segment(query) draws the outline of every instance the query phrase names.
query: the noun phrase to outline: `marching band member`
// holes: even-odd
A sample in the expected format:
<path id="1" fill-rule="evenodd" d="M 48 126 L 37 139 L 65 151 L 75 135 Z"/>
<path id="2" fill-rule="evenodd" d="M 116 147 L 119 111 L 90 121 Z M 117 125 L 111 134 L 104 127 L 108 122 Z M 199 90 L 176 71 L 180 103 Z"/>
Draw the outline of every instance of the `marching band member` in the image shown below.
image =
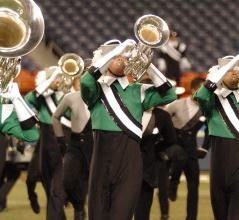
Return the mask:
<path id="1" fill-rule="evenodd" d="M 74 220 L 83 220 L 85 215 L 84 208 L 87 190 L 88 180 L 89 166 L 92 150 L 93 142 L 93 138 L 89 111 L 82 99 L 80 91 L 75 91 L 64 96 L 53 115 L 52 119 L 53 123 L 53 127 L 58 143 L 62 149 L 65 149 L 66 142 L 65 140 L 64 133 L 61 122 L 61 118 L 66 110 L 70 110 L 71 114 L 71 137 L 70 144 L 66 150 L 64 157 L 63 176 L 63 182 L 66 193 L 69 200 L 72 204 L 74 208 Z M 79 84 L 79 76 L 73 81 L 75 82 L 75 88 L 78 87 L 76 84 Z"/>
<path id="2" fill-rule="evenodd" d="M 188 59 L 187 56 L 187 48 L 186 44 L 181 41 L 178 31 L 172 30 L 170 32 L 170 37 L 168 42 L 157 50 L 158 52 L 158 57 L 157 61 L 159 70 L 164 73 L 169 78 L 176 81 L 177 85 L 179 83 L 181 74 L 182 73 L 191 69 L 191 64 Z"/>
<path id="3" fill-rule="evenodd" d="M 94 145 L 90 171 L 89 188 L 89 220 L 131 220 L 141 187 L 142 177 L 142 160 L 139 146 L 142 135 L 141 123 L 143 111 L 155 106 L 169 103 L 176 99 L 176 95 L 166 77 L 160 73 L 151 63 L 147 71 L 155 86 L 150 86 L 137 83 L 129 84 L 128 78 L 124 74 L 125 62 L 126 58 L 122 55 L 125 50 L 136 45 L 133 40 L 128 39 L 92 64 L 91 68 L 81 77 L 81 94 L 91 113 L 92 127 L 94 130 Z"/>
<path id="4" fill-rule="evenodd" d="M 0 129 L 2 134 L 1 139 L 1 149 L 0 174 L 0 178 L 3 178 L 4 174 L 3 171 L 5 166 L 6 154 L 6 149 L 9 143 L 5 139 L 4 134 L 12 135 L 20 139 L 25 141 L 32 142 L 37 141 L 39 137 L 39 133 L 35 125 L 37 121 L 36 117 L 32 110 L 28 107 L 20 94 L 19 89 L 17 83 L 10 82 L 6 90 L 2 93 L 0 95 L 2 98 L 6 98 L 11 100 L 12 104 L 5 104 L 1 103 L 0 106 L 1 117 L 0 124 Z M 15 182 L 17 177 L 21 174 L 12 165 L 12 173 L 8 173 L 8 183 L 4 185 L 1 184 L 0 205 L 0 212 L 6 208 L 6 198 L 8 193 L 12 187 Z"/>
<path id="5" fill-rule="evenodd" d="M 36 80 L 37 87 L 34 91 L 30 92 L 25 96 L 25 100 L 32 106 L 36 109 L 39 118 L 40 132 L 40 152 L 39 156 L 40 164 L 40 173 L 42 178 L 42 182 L 46 193 L 47 199 L 47 208 L 46 219 L 49 220 L 55 219 L 60 220 L 65 220 L 65 214 L 63 209 L 65 200 L 65 194 L 63 189 L 62 176 L 62 156 L 55 137 L 52 125 L 52 115 L 55 110 L 57 105 L 62 97 L 62 91 L 57 91 L 62 82 L 61 72 L 58 67 L 52 66 L 38 73 Z"/>
<path id="6" fill-rule="evenodd" d="M 172 148 L 176 143 L 176 133 L 174 128 L 172 122 L 170 115 L 165 111 L 159 108 L 155 108 L 144 112 L 142 122 L 144 131 L 141 144 L 141 149 L 143 161 L 143 181 L 140 196 L 136 206 L 135 215 L 135 220 L 150 220 L 150 211 L 153 200 L 154 188 L 159 188 L 159 195 L 158 195 L 160 204 L 161 220 L 169 220 L 169 204 L 167 190 L 168 192 L 168 176 L 169 160 L 174 159 L 169 157 L 169 155 L 165 153 L 166 149 Z"/>
<path id="7" fill-rule="evenodd" d="M 239 55 L 235 56 L 228 56 L 218 59 L 218 65 L 211 68 L 206 82 L 196 93 L 194 97 L 198 102 L 207 119 L 209 134 L 209 139 L 211 150 L 210 188 L 211 194 L 211 200 L 214 216 L 216 220 L 224 220 L 226 219 L 235 220 L 239 219 L 239 172 L 239 139 L 239 117 L 238 113 L 239 105 L 239 92 L 238 88 L 239 78 Z"/>
<path id="8" fill-rule="evenodd" d="M 158 188 L 159 191 L 158 196 L 160 206 L 161 220 L 165 220 L 169 219 L 169 212 L 168 189 L 169 166 L 172 161 L 179 160 L 183 159 L 185 156 L 183 151 L 180 146 L 177 145 L 176 132 L 174 127 L 172 121 L 170 114 L 164 110 L 160 108 L 152 108 L 144 112 L 142 119 L 143 130 L 143 134 L 142 141 L 140 146 L 143 160 L 143 181 L 140 196 L 136 206 L 135 215 L 135 220 L 150 220 L 150 211 L 153 200 L 154 188 Z M 143 83 L 152 84 L 152 81 L 148 78 L 146 73 L 140 82 Z"/>
<path id="9" fill-rule="evenodd" d="M 180 179 L 180 177 L 183 171 L 186 177 L 188 191 L 187 198 L 187 220 L 196 220 L 197 216 L 198 202 L 199 176 L 199 164 L 198 160 L 197 139 L 197 133 L 202 127 L 206 123 L 206 119 L 203 115 L 199 108 L 198 103 L 193 100 L 191 95 L 187 97 L 179 99 L 174 102 L 167 105 L 165 110 L 167 110 L 172 118 L 173 124 L 176 130 L 177 136 L 177 141 L 178 145 L 182 148 L 185 153 L 185 158 L 181 160 L 172 161 L 171 169 L 170 173 L 169 192 L 169 197 L 171 201 L 175 201 L 177 196 L 177 190 Z M 196 78 L 191 81 L 191 90 L 192 96 L 204 81 L 204 79 L 200 78 Z M 206 155 L 207 151 L 205 148 L 199 148 L 206 153 L 203 155 Z"/>
<path id="10" fill-rule="evenodd" d="M 4 134 L 0 134 L 0 187 L 2 186 L 3 182 L 3 178 L 4 174 L 3 172 L 5 168 L 6 162 L 6 153 L 8 145 L 8 141 L 6 136 Z M 7 199 L 3 198 L 1 199 L 0 200 L 0 212 L 4 210 L 6 207 L 6 200 Z"/>

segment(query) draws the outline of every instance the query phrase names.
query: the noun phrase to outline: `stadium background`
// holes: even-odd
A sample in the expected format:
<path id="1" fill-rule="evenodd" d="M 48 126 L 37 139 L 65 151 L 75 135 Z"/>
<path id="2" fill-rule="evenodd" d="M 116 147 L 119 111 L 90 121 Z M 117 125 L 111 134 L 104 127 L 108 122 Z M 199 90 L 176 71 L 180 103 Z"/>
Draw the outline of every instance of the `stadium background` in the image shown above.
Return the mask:
<path id="1" fill-rule="evenodd" d="M 133 30 L 134 22 L 141 16 L 145 14 L 156 14 L 165 20 L 171 28 L 175 29 L 179 34 L 182 41 L 186 43 L 188 48 L 187 56 L 192 64 L 191 73 L 184 73 L 184 80 L 186 85 L 190 77 L 195 74 L 200 74 L 206 72 L 208 68 L 216 63 L 218 57 L 226 55 L 237 55 L 239 47 L 239 28 L 238 24 L 239 16 L 237 10 L 239 7 L 239 1 L 231 0 L 189 0 L 185 1 L 181 0 L 129 0 L 125 1 L 107 0 L 36 0 L 37 4 L 42 8 L 46 26 L 44 39 L 35 51 L 24 57 L 22 62 L 23 70 L 18 80 L 23 94 L 34 88 L 34 79 L 36 71 L 50 65 L 57 65 L 58 58 L 64 53 L 69 52 L 73 52 L 77 53 L 85 59 L 91 57 L 94 50 L 102 43 L 110 39 L 115 38 L 122 40 L 129 38 L 135 39 Z M 44 194 L 40 185 L 38 191 L 41 199 L 41 203 L 43 210 L 39 216 L 34 215 L 30 209 L 29 203 L 27 199 L 26 189 L 24 183 L 26 175 L 24 172 L 10 195 L 8 203 L 9 206 L 6 212 L 0 214 L 0 220 L 29 219 L 37 220 L 43 218 L 45 201 Z M 208 220 L 212 219 L 209 197 L 208 172 L 202 174 L 202 182 L 200 188 L 199 213 L 199 220 Z M 185 214 L 186 190 L 185 182 L 183 180 L 179 192 L 179 199 L 176 203 L 172 203 L 170 215 L 172 220 L 181 220 Z M 159 208 L 155 197 L 151 220 L 158 219 Z M 201 170 L 209 170 L 209 155 L 205 159 L 200 161 Z M 71 207 L 67 212 L 68 216 L 72 216 L 71 211 Z"/>

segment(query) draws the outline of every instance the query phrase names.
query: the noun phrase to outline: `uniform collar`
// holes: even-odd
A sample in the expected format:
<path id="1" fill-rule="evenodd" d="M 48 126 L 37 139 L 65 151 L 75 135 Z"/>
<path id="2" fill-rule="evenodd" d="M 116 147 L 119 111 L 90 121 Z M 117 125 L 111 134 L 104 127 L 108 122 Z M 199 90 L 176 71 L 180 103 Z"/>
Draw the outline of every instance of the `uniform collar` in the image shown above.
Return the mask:
<path id="1" fill-rule="evenodd" d="M 116 77 L 108 75 L 102 75 L 98 80 L 99 83 L 103 83 L 108 85 L 109 87 L 114 81 L 118 80 L 119 83 L 124 90 L 129 84 L 129 82 L 127 76 L 120 77 Z"/>
<path id="2" fill-rule="evenodd" d="M 220 95 L 224 98 L 225 98 L 232 93 L 233 93 L 238 103 L 239 101 L 239 89 L 233 90 L 231 90 L 222 85 L 214 92 L 219 95 Z"/>

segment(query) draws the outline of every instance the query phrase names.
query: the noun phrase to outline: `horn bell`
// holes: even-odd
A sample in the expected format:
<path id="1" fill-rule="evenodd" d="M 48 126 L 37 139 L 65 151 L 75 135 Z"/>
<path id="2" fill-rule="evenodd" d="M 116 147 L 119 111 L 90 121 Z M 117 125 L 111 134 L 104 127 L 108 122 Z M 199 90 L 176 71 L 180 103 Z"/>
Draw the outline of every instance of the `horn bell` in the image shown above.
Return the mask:
<path id="1" fill-rule="evenodd" d="M 77 54 L 73 53 L 66 53 L 60 58 L 58 62 L 58 66 L 60 67 L 62 72 L 66 75 L 72 77 L 76 76 L 77 75 L 81 75 L 84 70 L 84 62 L 82 58 Z"/>
<path id="2" fill-rule="evenodd" d="M 42 13 L 40 9 L 33 0 L 1 0 L 0 3 L 0 57 L 15 57 L 22 56 L 28 53 L 34 49 L 39 43 L 42 39 L 44 32 L 44 19 Z"/>
<path id="3" fill-rule="evenodd" d="M 137 19 L 134 26 L 134 30 L 136 38 L 143 44 L 149 46 L 147 47 L 155 48 L 159 47 L 165 44 L 168 40 L 170 35 L 170 31 L 168 26 L 166 22 L 161 18 L 155 15 L 148 14 L 148 15 L 141 16 L 141 17 Z"/>

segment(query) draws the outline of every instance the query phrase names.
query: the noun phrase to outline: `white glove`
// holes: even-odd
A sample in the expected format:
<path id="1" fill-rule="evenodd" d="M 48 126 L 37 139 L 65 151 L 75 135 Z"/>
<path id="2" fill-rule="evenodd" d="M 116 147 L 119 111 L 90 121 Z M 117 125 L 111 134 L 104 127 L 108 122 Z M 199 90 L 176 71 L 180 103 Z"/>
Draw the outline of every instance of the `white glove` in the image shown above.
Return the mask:
<path id="1" fill-rule="evenodd" d="M 147 71 L 148 74 L 153 83 L 156 87 L 158 87 L 162 85 L 168 81 L 164 74 L 162 73 L 151 63 L 148 68 Z"/>
<path id="2" fill-rule="evenodd" d="M 18 84 L 13 82 L 9 82 L 9 83 L 6 89 L 1 93 L 0 94 L 1 97 L 8 99 L 12 101 L 16 98 L 22 97 L 21 96 L 21 95 L 19 91 Z"/>
<path id="3" fill-rule="evenodd" d="M 62 72 L 60 68 L 58 67 L 56 67 L 53 69 L 50 68 L 45 71 L 53 71 L 53 72 L 50 77 L 50 78 L 43 82 L 39 85 L 35 88 L 37 89 L 35 89 L 38 94 L 38 96 L 43 94 L 49 87 L 55 79 L 61 75 L 62 75 Z"/>
<path id="4" fill-rule="evenodd" d="M 128 39 L 126 40 L 104 56 L 97 61 L 95 62 L 94 67 L 99 68 L 100 72 L 103 73 L 107 70 L 111 60 L 115 57 L 120 55 L 124 53 L 125 52 L 127 52 L 132 49 L 136 46 L 136 42 L 135 41 L 131 39 Z"/>
<path id="5" fill-rule="evenodd" d="M 37 119 L 34 113 L 26 103 L 22 97 L 19 91 L 18 84 L 13 82 L 10 82 L 5 92 L 2 92 L 0 95 L 1 97 L 6 98 L 11 100 L 13 104 L 18 118 L 20 122 L 24 121 L 32 117 L 35 117 L 36 121 Z"/>
<path id="6" fill-rule="evenodd" d="M 225 74 L 235 66 L 239 60 L 239 53 L 238 55 L 233 58 L 233 59 L 216 71 L 211 73 L 208 77 L 207 80 L 211 81 L 213 83 L 217 84 L 221 81 Z"/>
<path id="7" fill-rule="evenodd" d="M 188 59 L 185 57 L 183 57 L 180 61 L 180 65 L 179 63 L 180 67 L 180 71 L 182 72 L 189 71 L 190 70 L 192 66 Z"/>

